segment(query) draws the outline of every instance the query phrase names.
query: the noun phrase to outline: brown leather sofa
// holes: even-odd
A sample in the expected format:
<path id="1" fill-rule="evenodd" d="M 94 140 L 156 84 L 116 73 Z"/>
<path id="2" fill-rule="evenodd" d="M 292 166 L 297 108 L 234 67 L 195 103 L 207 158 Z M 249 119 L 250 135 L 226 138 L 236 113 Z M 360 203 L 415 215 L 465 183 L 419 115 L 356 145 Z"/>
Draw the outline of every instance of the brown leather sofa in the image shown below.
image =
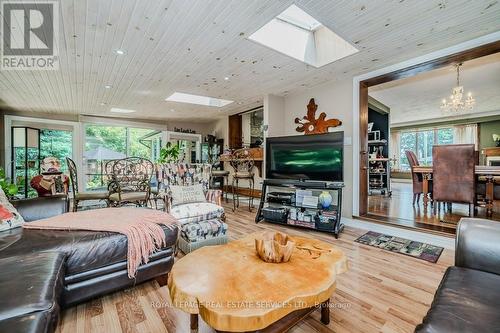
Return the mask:
<path id="1" fill-rule="evenodd" d="M 463 218 L 460 222 L 457 231 L 455 257 L 455 266 L 449 267 L 446 272 L 436 293 L 431 307 L 421 324 L 416 327 L 415 333 L 439 333 L 500 332 L 500 316 L 497 311 L 500 306 L 500 223 L 496 221 L 470 218 Z"/>
<path id="2" fill-rule="evenodd" d="M 65 308 L 114 291 L 129 287 L 147 280 L 165 276 L 173 267 L 177 231 L 164 228 L 166 239 L 166 246 L 151 256 L 149 263 L 140 266 L 134 279 L 129 279 L 127 272 L 127 240 L 125 235 L 106 232 L 41 230 L 17 228 L 8 231 L 0 232 L 0 257 L 7 261 L 0 261 L 0 332 L 52 332 L 56 325 L 60 307 Z M 13 202 L 17 209 L 27 222 L 60 214 L 66 212 L 68 208 L 66 197 L 57 198 L 38 198 Z M 16 298 L 19 302 L 15 307 L 19 311 L 11 311 L 8 299 Z M 30 299 L 39 297 L 38 307 L 32 307 Z M 19 271 L 19 265 L 8 261 L 8 259 L 21 261 L 23 269 Z M 4 288 L 4 281 L 9 281 L 11 288 Z M 22 323 L 26 329 L 19 330 L 17 326 Z M 51 294 L 46 294 L 47 290 L 56 290 Z M 31 288 L 38 284 L 41 288 Z M 37 259 L 40 254 L 43 258 Z"/>

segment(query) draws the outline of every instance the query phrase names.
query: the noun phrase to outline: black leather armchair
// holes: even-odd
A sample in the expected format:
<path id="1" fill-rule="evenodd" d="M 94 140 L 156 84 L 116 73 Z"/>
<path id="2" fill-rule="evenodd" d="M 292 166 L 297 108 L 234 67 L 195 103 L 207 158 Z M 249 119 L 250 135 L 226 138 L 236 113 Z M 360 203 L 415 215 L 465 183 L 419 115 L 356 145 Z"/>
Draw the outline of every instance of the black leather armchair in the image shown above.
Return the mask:
<path id="1" fill-rule="evenodd" d="M 14 200 L 11 202 L 16 208 L 25 221 L 29 222 L 42 219 L 47 218 L 65 213 L 69 210 L 69 201 L 67 195 L 56 195 L 58 196 L 44 197 L 39 197 L 28 199 L 18 200 Z"/>
<path id="2" fill-rule="evenodd" d="M 422 333 L 452 332 L 457 333 L 464 332 L 500 332 L 500 316 L 498 310 L 500 306 L 500 222 L 488 220 L 469 218 L 462 218 L 457 229 L 455 260 L 455 265 L 448 268 L 435 295 L 432 305 L 422 323 L 416 327 L 415 332 Z"/>

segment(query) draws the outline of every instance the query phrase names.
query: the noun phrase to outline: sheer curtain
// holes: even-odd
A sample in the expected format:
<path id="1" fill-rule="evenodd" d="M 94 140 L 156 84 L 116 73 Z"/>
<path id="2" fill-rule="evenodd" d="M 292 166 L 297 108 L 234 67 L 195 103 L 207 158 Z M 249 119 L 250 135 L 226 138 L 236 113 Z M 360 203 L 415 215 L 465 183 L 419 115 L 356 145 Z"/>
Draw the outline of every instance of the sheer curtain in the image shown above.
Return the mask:
<path id="1" fill-rule="evenodd" d="M 454 126 L 453 141 L 456 144 L 475 144 L 475 150 L 478 150 L 478 128 L 477 124 L 468 124 L 466 125 L 458 125 Z"/>
<path id="2" fill-rule="evenodd" d="M 394 164 L 392 169 L 399 169 L 400 167 L 400 131 L 391 131 L 390 135 L 389 152 L 389 158 L 394 158 L 395 160 Z"/>

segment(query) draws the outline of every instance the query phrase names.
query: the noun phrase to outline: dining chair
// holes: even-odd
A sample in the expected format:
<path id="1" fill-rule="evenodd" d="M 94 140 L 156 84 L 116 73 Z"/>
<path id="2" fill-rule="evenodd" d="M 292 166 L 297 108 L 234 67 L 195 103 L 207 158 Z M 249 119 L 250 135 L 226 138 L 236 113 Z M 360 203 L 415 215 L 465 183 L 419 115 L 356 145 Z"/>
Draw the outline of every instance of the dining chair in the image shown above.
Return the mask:
<path id="1" fill-rule="evenodd" d="M 109 199 L 111 205 L 116 206 L 121 206 L 127 204 L 135 204 L 139 206 L 147 206 L 151 192 L 151 179 L 154 172 L 154 166 L 152 162 L 146 159 L 138 157 L 130 157 L 115 161 L 112 168 L 112 179 L 108 185 Z"/>
<path id="2" fill-rule="evenodd" d="M 234 212 L 239 205 L 240 196 L 239 193 L 239 180 L 248 180 L 250 188 L 250 192 L 248 200 L 249 205 L 248 208 L 250 212 L 253 206 L 254 186 L 254 176 L 253 169 L 255 162 L 250 152 L 250 148 L 244 148 L 234 151 L 230 160 L 230 164 L 234 170 L 232 175 L 233 209 Z"/>
<path id="3" fill-rule="evenodd" d="M 89 191 L 85 192 L 80 192 L 78 187 L 78 183 L 77 168 L 75 162 L 70 158 L 66 156 L 66 159 L 70 175 L 70 179 L 72 188 L 73 196 L 73 212 L 76 212 L 78 209 L 78 204 L 80 201 L 101 200 L 105 200 L 108 207 L 109 205 L 108 196 L 109 198 L 108 192 Z"/>
<path id="4" fill-rule="evenodd" d="M 473 216 L 476 200 L 475 159 L 475 150 L 473 144 L 455 144 L 453 145 L 435 145 L 432 150 L 433 164 L 433 198 L 438 204 L 434 206 L 434 210 L 440 209 L 440 202 L 469 204 L 469 216 Z M 449 208 L 451 212 L 451 204 Z"/>
<path id="5" fill-rule="evenodd" d="M 413 205 L 418 204 L 420 200 L 420 196 L 423 192 L 423 177 L 421 173 L 417 173 L 413 172 L 413 168 L 420 165 L 417 157 L 413 151 L 405 151 L 405 154 L 409 162 L 411 169 L 412 176 L 413 194 Z M 429 192 L 432 199 L 432 181 L 429 181 Z"/>

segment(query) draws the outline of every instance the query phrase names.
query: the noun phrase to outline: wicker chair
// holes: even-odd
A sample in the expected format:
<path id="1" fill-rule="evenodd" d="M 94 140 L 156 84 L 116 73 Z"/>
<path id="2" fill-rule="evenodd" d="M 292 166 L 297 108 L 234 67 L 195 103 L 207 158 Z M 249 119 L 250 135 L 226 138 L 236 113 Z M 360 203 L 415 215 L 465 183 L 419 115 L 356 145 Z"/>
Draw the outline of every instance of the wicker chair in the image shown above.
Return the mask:
<path id="1" fill-rule="evenodd" d="M 105 200 L 107 205 L 109 206 L 108 196 L 109 197 L 108 192 L 93 192 L 95 191 L 81 192 L 79 191 L 78 186 L 77 168 L 75 162 L 70 158 L 66 156 L 66 159 L 69 171 L 73 194 L 73 212 L 76 212 L 78 208 L 78 204 L 80 201 L 101 200 Z"/>
<path id="2" fill-rule="evenodd" d="M 138 206 L 147 206 L 151 192 L 150 182 L 154 171 L 154 166 L 152 162 L 146 159 L 137 157 L 132 157 L 118 160 L 113 164 L 112 171 L 112 179 L 108 185 L 109 199 L 111 206 L 121 206 L 127 204 L 135 204 Z"/>

